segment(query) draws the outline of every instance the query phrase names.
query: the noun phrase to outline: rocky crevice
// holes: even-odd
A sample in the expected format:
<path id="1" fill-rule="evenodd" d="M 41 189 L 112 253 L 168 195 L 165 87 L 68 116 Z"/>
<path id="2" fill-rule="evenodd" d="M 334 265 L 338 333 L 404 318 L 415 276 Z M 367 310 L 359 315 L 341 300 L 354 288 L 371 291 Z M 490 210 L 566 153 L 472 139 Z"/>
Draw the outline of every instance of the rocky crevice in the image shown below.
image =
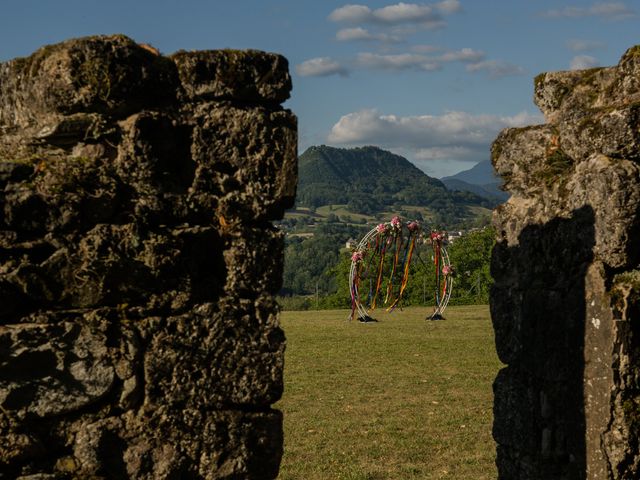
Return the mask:
<path id="1" fill-rule="evenodd" d="M 294 203 L 296 180 L 296 116 L 280 106 L 292 89 L 286 58 L 256 51 L 179 52 L 167 57 L 122 35 L 76 39 L 44 47 L 30 56 L 0 64 L 0 432 L 0 478 L 80 478 L 193 479 L 276 478 L 282 450 L 282 416 L 270 406 L 281 397 L 284 340 L 273 295 L 279 290 L 282 274 L 283 238 L 270 224 Z"/>

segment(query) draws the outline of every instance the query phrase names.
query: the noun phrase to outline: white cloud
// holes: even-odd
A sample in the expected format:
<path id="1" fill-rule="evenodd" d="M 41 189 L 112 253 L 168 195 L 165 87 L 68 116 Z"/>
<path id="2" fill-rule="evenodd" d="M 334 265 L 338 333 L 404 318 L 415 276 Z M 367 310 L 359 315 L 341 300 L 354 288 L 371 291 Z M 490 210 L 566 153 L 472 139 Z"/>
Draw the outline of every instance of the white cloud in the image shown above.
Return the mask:
<path id="1" fill-rule="evenodd" d="M 348 73 L 345 67 L 344 67 L 338 62 L 328 57 L 318 57 L 307 60 L 296 66 L 296 72 L 302 76 L 327 76 L 336 74 L 344 76 Z"/>
<path id="2" fill-rule="evenodd" d="M 434 5 L 436 8 L 445 14 L 450 14 L 458 12 L 461 10 L 461 6 L 459 0 L 444 0 Z"/>
<path id="3" fill-rule="evenodd" d="M 488 156 L 489 146 L 502 128 L 542 123 L 542 115 L 523 112 L 513 116 L 502 116 L 485 114 L 477 115 L 464 112 L 451 111 L 441 115 L 404 116 L 384 115 L 375 110 L 363 110 L 345 115 L 333 126 L 328 137 L 330 143 L 345 145 L 363 145 L 372 144 L 391 149 L 404 149 L 413 153 L 414 158 L 422 160 L 463 160 L 482 159 Z"/>
<path id="4" fill-rule="evenodd" d="M 386 43 L 397 43 L 402 41 L 399 37 L 383 33 L 373 33 L 361 27 L 356 27 L 352 28 L 347 28 L 339 30 L 336 34 L 336 39 L 340 41 L 380 41 Z"/>
<path id="5" fill-rule="evenodd" d="M 354 28 L 348 28 L 339 30 L 336 34 L 336 39 L 340 41 L 367 40 L 372 39 L 372 34 L 366 30 L 360 27 L 356 27 Z"/>
<path id="6" fill-rule="evenodd" d="M 474 62 L 469 65 L 477 65 L 485 56 L 484 52 L 467 48 L 459 50 L 446 51 L 438 56 L 431 56 L 418 53 L 386 54 L 380 54 L 368 52 L 359 53 L 356 58 L 356 65 L 363 68 L 398 71 L 406 70 L 421 71 L 436 71 L 441 69 L 444 63 L 455 62 Z M 437 47 L 425 46 L 413 47 L 413 50 L 424 51 L 430 53 L 434 53 L 443 50 Z"/>
<path id="7" fill-rule="evenodd" d="M 424 22 L 434 20 L 436 15 L 432 7 L 426 5 L 406 4 L 401 2 L 397 4 L 383 7 L 372 12 L 373 17 L 379 21 L 390 24 L 413 23 Z"/>
<path id="8" fill-rule="evenodd" d="M 498 78 L 506 76 L 524 75 L 525 71 L 522 67 L 506 62 L 498 60 L 486 60 L 478 62 L 471 63 L 466 66 L 467 71 L 472 72 L 485 72 L 492 78 Z"/>
<path id="9" fill-rule="evenodd" d="M 302 76 L 328 76 L 336 74 L 344 76 L 348 75 L 350 69 L 358 68 L 374 70 L 397 71 L 433 72 L 441 70 L 446 63 L 459 62 L 466 63 L 466 70 L 470 72 L 485 72 L 493 78 L 511 75 L 519 75 L 524 73 L 524 69 L 515 65 L 495 60 L 484 60 L 485 52 L 468 48 L 447 51 L 439 47 L 423 45 L 411 48 L 415 50 L 439 54 L 435 55 L 416 53 L 387 54 L 368 52 L 358 53 L 355 58 L 349 61 L 351 68 L 347 69 L 343 64 L 329 57 L 312 58 L 296 66 L 297 73 Z M 364 40 L 371 39 L 371 34 L 365 29 L 354 28 L 341 30 L 340 38 L 344 41 L 360 39 Z"/>
<path id="10" fill-rule="evenodd" d="M 567 6 L 561 9 L 554 9 L 544 12 L 543 15 L 550 18 L 576 18 L 592 16 L 599 17 L 609 20 L 621 20 L 630 18 L 635 16 L 635 12 L 623 2 L 599 2 L 587 7 Z"/>
<path id="11" fill-rule="evenodd" d="M 596 3 L 588 9 L 590 14 L 616 20 L 628 18 L 635 16 L 633 9 L 629 8 L 622 2 L 606 2 L 602 3 Z"/>
<path id="12" fill-rule="evenodd" d="M 470 49 L 472 48 L 465 48 L 455 51 L 449 51 L 443 54 L 437 58 L 441 61 L 446 62 L 458 61 L 463 62 L 473 62 L 477 63 L 485 58 L 485 53 L 481 51 Z"/>
<path id="13" fill-rule="evenodd" d="M 384 55 L 367 52 L 357 54 L 356 63 L 357 65 L 365 68 L 387 70 L 405 70 L 432 71 L 439 70 L 441 65 L 428 57 L 423 55 L 406 53 L 402 54 L 394 54 Z"/>
<path id="14" fill-rule="evenodd" d="M 477 157 L 477 152 L 472 148 L 461 146 L 450 146 L 448 147 L 439 147 L 421 148 L 415 151 L 413 155 L 415 160 L 429 161 L 434 160 L 443 160 L 456 159 L 460 160 L 467 159 L 472 160 Z"/>
<path id="15" fill-rule="evenodd" d="M 336 22 L 350 22 L 357 23 L 370 21 L 372 15 L 372 11 L 369 7 L 362 5 L 346 5 L 337 9 L 336 9 L 329 15 L 329 19 Z"/>
<path id="16" fill-rule="evenodd" d="M 401 116 L 381 114 L 375 110 L 364 110 L 343 116 L 333 127 L 327 139 L 328 143 L 350 146 L 377 145 L 409 159 L 425 172 L 436 177 L 448 175 L 470 168 L 479 161 L 489 158 L 491 143 L 502 129 L 508 127 L 516 127 L 544 123 L 543 115 L 521 112 L 512 116 L 486 115 L 476 115 L 464 112 L 447 112 L 441 115 Z"/>
<path id="17" fill-rule="evenodd" d="M 598 60 L 594 57 L 587 55 L 578 55 L 573 57 L 570 63 L 570 70 L 580 70 L 592 68 L 598 66 L 599 64 Z"/>
<path id="18" fill-rule="evenodd" d="M 605 47 L 604 42 L 585 40 L 576 39 L 572 39 L 567 42 L 567 48 L 574 52 L 585 52 L 597 50 Z"/>
<path id="19" fill-rule="evenodd" d="M 329 19 L 335 22 L 364 23 L 383 25 L 417 24 L 428 29 L 438 28 L 444 25 L 443 15 L 451 14 L 460 10 L 460 4 L 458 0 L 445 0 L 441 2 L 431 5 L 399 2 L 399 3 L 385 6 L 374 10 L 365 5 L 350 4 L 337 8 L 330 13 Z"/>
<path id="20" fill-rule="evenodd" d="M 415 45 L 411 47 L 412 51 L 417 53 L 428 54 L 439 52 L 443 50 L 443 48 L 441 47 L 430 45 Z"/>
<path id="21" fill-rule="evenodd" d="M 447 24 L 443 19 L 437 18 L 435 19 L 426 21 L 421 23 L 420 25 L 423 29 L 430 30 L 434 30 L 442 28 L 444 28 Z"/>

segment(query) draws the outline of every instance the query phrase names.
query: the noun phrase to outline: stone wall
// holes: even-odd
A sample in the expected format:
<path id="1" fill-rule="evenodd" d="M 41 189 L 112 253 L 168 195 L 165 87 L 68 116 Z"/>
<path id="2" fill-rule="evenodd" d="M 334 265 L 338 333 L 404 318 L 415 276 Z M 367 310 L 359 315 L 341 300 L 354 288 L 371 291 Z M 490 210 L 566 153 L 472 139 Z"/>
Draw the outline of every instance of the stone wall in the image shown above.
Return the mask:
<path id="1" fill-rule="evenodd" d="M 496 211 L 494 218 L 498 239 L 492 258 L 492 272 L 496 282 L 491 294 L 491 309 L 499 358 L 508 365 L 495 378 L 494 426 L 500 479 L 640 479 L 640 112 L 640 47 L 629 48 L 616 67 L 542 74 L 535 78 L 535 101 L 545 116 L 546 124 L 503 131 L 492 146 L 493 163 L 513 197 Z"/>
<path id="2" fill-rule="evenodd" d="M 296 179 L 296 116 L 279 106 L 288 98 L 291 86 L 287 62 L 282 56 L 254 51 L 201 51 L 162 56 L 154 49 L 118 35 L 82 38 L 44 47 L 32 54 L 0 65 L 0 478 L 155 479 L 275 479 L 282 452 L 282 415 L 270 407 L 281 397 L 284 341 L 273 296 L 279 290 L 282 273 L 283 236 L 270 224 L 294 203 Z"/>

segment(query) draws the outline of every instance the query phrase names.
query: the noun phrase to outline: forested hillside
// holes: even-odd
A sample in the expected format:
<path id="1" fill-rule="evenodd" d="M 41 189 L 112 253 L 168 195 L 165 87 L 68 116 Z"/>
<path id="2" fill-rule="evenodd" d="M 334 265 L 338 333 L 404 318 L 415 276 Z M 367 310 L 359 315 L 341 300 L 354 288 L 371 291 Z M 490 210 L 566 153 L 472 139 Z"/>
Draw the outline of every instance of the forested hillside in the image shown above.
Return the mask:
<path id="1" fill-rule="evenodd" d="M 316 208 L 325 205 L 344 204 L 352 213 L 371 214 L 393 207 L 399 208 L 408 205 L 428 207 L 442 223 L 442 219 L 454 220 L 468 216 L 468 206 L 478 206 L 489 208 L 495 207 L 495 201 L 489 200 L 470 192 L 450 192 L 441 181 L 427 175 L 403 157 L 373 146 L 348 149 L 344 149 L 325 146 L 314 146 L 306 150 L 299 158 L 299 180 L 296 206 Z"/>

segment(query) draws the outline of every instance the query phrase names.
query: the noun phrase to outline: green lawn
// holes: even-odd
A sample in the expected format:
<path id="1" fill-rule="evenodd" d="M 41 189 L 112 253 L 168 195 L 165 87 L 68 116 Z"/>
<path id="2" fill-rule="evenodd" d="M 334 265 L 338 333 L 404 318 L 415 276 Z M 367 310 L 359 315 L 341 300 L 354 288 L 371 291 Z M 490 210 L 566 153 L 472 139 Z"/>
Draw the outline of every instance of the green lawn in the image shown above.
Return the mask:
<path id="1" fill-rule="evenodd" d="M 374 312 L 380 322 L 369 324 L 347 321 L 348 312 L 344 310 L 295 312 L 282 312 L 282 324 L 287 337 L 284 397 L 276 406 L 284 412 L 285 452 L 280 471 L 280 479 L 330 480 L 445 479 L 465 480 L 496 479 L 495 446 L 491 436 L 492 410 L 492 382 L 501 365 L 496 356 L 487 306 L 466 306 L 447 308 L 445 321 L 424 321 L 430 309 L 410 308 L 390 314 Z"/>

